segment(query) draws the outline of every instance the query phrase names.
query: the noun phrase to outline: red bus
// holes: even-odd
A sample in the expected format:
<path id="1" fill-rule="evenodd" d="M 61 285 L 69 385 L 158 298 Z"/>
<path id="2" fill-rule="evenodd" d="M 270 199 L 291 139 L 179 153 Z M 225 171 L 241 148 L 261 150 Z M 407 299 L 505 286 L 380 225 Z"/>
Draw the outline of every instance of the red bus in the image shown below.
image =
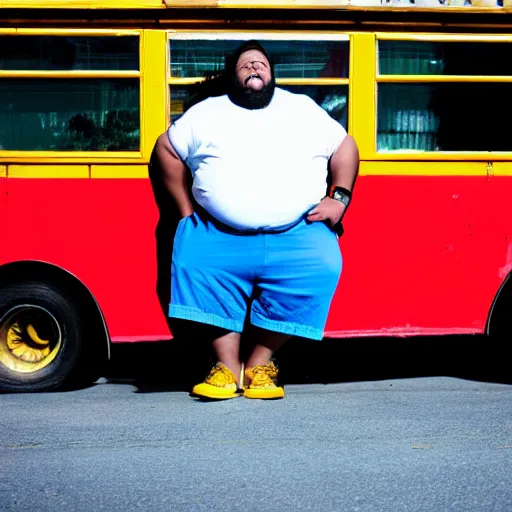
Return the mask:
<path id="1" fill-rule="evenodd" d="M 185 110 L 199 80 L 222 65 L 224 55 L 245 39 L 260 39 L 275 60 L 278 86 L 309 95 L 353 134 L 360 148 L 361 166 L 353 203 L 345 219 L 345 233 L 340 239 L 344 269 L 326 327 L 325 338 L 493 333 L 507 328 L 512 264 L 512 222 L 505 213 L 512 181 L 512 139 L 500 125 L 512 117 L 512 23 L 506 15 L 508 3 L 457 7 L 457 2 L 396 3 L 356 5 L 346 1 L 229 1 L 92 0 L 78 2 L 3 0 L 0 10 L 0 211 L 2 242 L 0 249 L 0 388 L 11 390 L 50 390 L 74 379 L 92 378 L 95 363 L 108 357 L 111 344 L 172 339 L 165 315 L 169 234 L 156 205 L 166 208 L 150 178 L 149 164 L 155 139 Z"/>

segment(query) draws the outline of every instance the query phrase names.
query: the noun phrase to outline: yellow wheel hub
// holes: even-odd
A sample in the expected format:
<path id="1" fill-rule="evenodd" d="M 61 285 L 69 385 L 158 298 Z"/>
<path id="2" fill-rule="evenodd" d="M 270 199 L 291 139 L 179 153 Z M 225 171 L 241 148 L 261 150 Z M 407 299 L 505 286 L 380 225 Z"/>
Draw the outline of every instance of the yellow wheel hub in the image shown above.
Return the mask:
<path id="1" fill-rule="evenodd" d="M 47 366 L 54 360 L 60 349 L 62 343 L 60 330 L 56 319 L 46 310 L 38 306 L 30 306 L 26 305 L 13 308 L 3 316 L 0 322 L 0 363 L 13 371 L 21 373 L 29 373 L 37 371 Z"/>

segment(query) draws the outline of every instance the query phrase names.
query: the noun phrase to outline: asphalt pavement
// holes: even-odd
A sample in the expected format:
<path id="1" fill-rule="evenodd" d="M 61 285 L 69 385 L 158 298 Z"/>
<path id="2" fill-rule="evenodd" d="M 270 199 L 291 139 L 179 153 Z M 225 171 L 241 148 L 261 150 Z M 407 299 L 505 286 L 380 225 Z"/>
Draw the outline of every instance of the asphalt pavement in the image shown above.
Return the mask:
<path id="1" fill-rule="evenodd" d="M 0 483 L 0 508 L 1 512 L 128 511 L 324 511 L 415 512 L 424 511 L 507 512 L 512 510 L 512 385 L 507 375 L 505 360 L 488 347 L 472 355 L 466 349 L 479 349 L 482 339 L 445 339 L 440 346 L 426 340 L 405 340 L 327 343 L 313 350 L 307 343 L 282 352 L 278 358 L 288 394 L 284 400 L 262 401 L 239 398 L 223 402 L 202 402 L 188 396 L 188 380 L 204 368 L 191 369 L 193 351 L 179 351 L 165 344 L 116 347 L 108 373 L 94 385 L 80 390 L 37 394 L 0 394 L 0 457 L 2 472 Z"/>

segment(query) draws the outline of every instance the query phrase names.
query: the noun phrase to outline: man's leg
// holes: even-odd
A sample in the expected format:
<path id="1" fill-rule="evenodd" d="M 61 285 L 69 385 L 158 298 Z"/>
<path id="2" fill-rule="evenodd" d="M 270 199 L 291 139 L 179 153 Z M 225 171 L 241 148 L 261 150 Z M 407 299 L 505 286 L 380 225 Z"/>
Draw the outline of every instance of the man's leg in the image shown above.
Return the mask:
<path id="1" fill-rule="evenodd" d="M 274 353 L 287 341 L 292 337 L 288 335 L 257 328 L 251 329 L 251 341 L 254 347 L 247 361 L 247 368 L 251 368 L 255 366 L 266 365 L 270 362 Z"/>
<path id="2" fill-rule="evenodd" d="M 175 238 L 171 277 L 171 298 L 169 308 L 169 317 L 194 322 L 204 326 L 206 336 L 214 351 L 217 363 L 203 382 L 194 386 L 192 391 L 194 395 L 215 399 L 227 399 L 239 396 L 240 374 L 240 333 L 243 329 L 249 301 L 253 286 L 253 270 L 257 262 L 241 255 L 257 253 L 252 245 L 254 238 L 238 236 L 221 231 L 205 216 L 196 212 L 189 217 L 182 220 Z"/>
<path id="3" fill-rule="evenodd" d="M 241 395 L 241 384 L 240 379 L 241 369 L 239 353 L 240 353 L 240 334 L 236 332 L 230 332 L 210 326 L 203 326 L 207 331 L 216 359 L 216 363 L 204 381 L 194 386 L 192 390 L 192 394 L 201 398 L 220 399 L 220 400 L 234 398 Z"/>
<path id="4" fill-rule="evenodd" d="M 284 389 L 277 384 L 277 368 L 269 360 L 273 351 L 282 345 L 289 335 L 318 340 L 322 339 L 331 301 L 340 275 L 342 263 L 339 247 L 336 236 L 323 222 L 310 223 L 304 222 L 282 233 L 266 235 L 266 265 L 263 272 L 259 272 L 250 318 L 251 324 L 274 333 L 261 341 L 250 358 L 246 375 L 249 382 L 243 395 L 249 398 L 280 398 L 284 396 Z"/>
<path id="5" fill-rule="evenodd" d="M 240 371 L 241 367 L 240 358 L 240 334 L 235 332 L 230 332 L 219 337 L 213 340 L 212 345 L 216 356 L 217 362 L 222 364 L 228 368 L 235 377 L 237 385 L 241 387 L 240 378 Z"/>
<path id="6" fill-rule="evenodd" d="M 247 361 L 247 368 L 245 372 L 245 385 L 244 396 L 248 398 L 269 399 L 284 398 L 284 388 L 277 383 L 277 369 L 271 360 L 274 353 L 292 336 L 255 327 L 252 327 L 250 339 L 253 345 L 253 349 Z"/>
<path id="7" fill-rule="evenodd" d="M 170 318 L 169 323 L 175 338 L 179 338 L 184 343 L 188 340 L 194 340 L 194 351 L 207 347 L 213 349 L 213 354 L 208 351 L 207 357 L 211 365 L 213 357 L 216 363 L 220 363 L 227 367 L 233 374 L 236 378 L 237 385 L 240 385 L 240 372 L 241 368 L 240 357 L 240 334 L 210 325 L 188 320 Z"/>

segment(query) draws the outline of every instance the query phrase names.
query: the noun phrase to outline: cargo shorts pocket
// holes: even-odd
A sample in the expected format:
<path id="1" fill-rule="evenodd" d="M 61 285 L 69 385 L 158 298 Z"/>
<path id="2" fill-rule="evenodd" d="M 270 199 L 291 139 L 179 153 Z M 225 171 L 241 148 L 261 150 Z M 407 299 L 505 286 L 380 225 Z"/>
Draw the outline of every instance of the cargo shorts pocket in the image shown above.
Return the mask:
<path id="1" fill-rule="evenodd" d="M 194 213 L 188 216 L 181 219 L 178 223 L 174 237 L 173 244 L 173 251 L 172 249 L 173 258 L 178 254 L 180 249 L 190 230 L 188 225 L 195 225 L 194 219 L 195 221 Z"/>

